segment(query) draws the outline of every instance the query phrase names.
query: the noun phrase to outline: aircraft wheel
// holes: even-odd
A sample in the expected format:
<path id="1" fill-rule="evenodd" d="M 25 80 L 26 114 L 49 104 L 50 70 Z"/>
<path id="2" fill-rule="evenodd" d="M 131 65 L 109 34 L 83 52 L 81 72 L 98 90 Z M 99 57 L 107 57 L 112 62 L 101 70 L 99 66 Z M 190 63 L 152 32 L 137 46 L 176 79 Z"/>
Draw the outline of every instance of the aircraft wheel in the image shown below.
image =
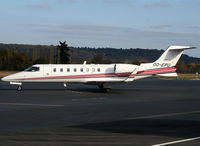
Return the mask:
<path id="1" fill-rule="evenodd" d="M 110 90 L 110 88 L 106 88 L 102 85 L 97 86 L 99 87 L 102 92 L 109 92 Z"/>
<path id="2" fill-rule="evenodd" d="M 103 90 L 101 91 L 105 92 L 105 93 L 110 91 L 110 88 L 103 88 Z"/>
<path id="3" fill-rule="evenodd" d="M 98 85 L 99 89 L 103 90 L 101 89 L 103 89 L 103 85 Z"/>
<path id="4" fill-rule="evenodd" d="M 17 90 L 20 91 L 22 90 L 22 86 L 18 86 Z"/>

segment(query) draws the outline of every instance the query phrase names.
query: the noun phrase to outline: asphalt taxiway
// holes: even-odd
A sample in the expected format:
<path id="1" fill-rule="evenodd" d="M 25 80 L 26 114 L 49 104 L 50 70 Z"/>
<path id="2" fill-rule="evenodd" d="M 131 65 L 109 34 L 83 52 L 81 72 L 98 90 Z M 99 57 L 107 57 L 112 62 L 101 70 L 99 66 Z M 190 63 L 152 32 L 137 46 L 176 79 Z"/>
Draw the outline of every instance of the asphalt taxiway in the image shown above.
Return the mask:
<path id="1" fill-rule="evenodd" d="M 27 83 L 23 85 L 23 90 L 20 92 L 16 90 L 16 87 L 4 82 L 0 82 L 0 145 L 71 145 L 75 146 L 82 145 L 115 145 L 119 146 L 132 145 L 153 145 L 157 146 L 168 145 L 179 145 L 183 146 L 188 145 L 200 145 L 200 81 L 196 80 L 176 80 L 154 79 L 146 79 L 128 83 L 113 86 L 111 92 L 102 94 L 96 86 L 76 84 L 72 84 L 65 88 L 59 83 Z"/>

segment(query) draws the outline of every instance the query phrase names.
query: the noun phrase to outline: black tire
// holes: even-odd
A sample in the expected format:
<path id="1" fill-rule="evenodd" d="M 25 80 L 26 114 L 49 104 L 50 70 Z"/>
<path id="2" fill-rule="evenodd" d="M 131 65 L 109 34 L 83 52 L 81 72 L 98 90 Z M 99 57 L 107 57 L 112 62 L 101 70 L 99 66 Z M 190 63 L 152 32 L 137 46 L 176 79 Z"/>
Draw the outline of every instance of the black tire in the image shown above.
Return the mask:
<path id="1" fill-rule="evenodd" d="M 103 84 L 97 86 L 99 87 L 101 91 L 105 93 L 110 91 L 110 88 L 104 88 Z"/>
<path id="2" fill-rule="evenodd" d="M 110 88 L 103 88 L 103 92 L 106 93 L 110 91 Z"/>
<path id="3" fill-rule="evenodd" d="M 17 90 L 20 91 L 22 90 L 22 86 L 18 86 Z"/>
<path id="4" fill-rule="evenodd" d="M 103 88 L 103 84 L 97 86 L 100 88 L 98 89 L 103 90 L 104 86 Z"/>

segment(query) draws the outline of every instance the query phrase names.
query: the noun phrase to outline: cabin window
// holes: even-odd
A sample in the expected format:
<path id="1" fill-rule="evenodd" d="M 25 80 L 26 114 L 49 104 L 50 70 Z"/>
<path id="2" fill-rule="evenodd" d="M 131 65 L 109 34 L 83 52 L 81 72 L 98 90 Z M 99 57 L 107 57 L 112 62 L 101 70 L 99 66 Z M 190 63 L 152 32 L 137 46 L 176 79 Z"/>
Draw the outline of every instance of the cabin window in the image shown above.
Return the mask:
<path id="1" fill-rule="evenodd" d="M 92 72 L 95 72 L 95 68 L 92 68 Z"/>
<path id="2" fill-rule="evenodd" d="M 55 69 L 54 67 L 53 72 L 56 72 L 56 68 Z"/>
<path id="3" fill-rule="evenodd" d="M 70 72 L 70 68 L 67 68 L 67 72 Z"/>
<path id="4" fill-rule="evenodd" d="M 74 72 L 77 72 L 77 70 L 78 69 L 74 68 Z"/>
<path id="5" fill-rule="evenodd" d="M 40 68 L 39 67 L 35 67 L 33 66 L 28 68 L 24 71 L 31 72 L 36 72 L 40 70 Z"/>
<path id="6" fill-rule="evenodd" d="M 100 72 L 100 68 L 98 68 L 97 71 Z"/>
<path id="7" fill-rule="evenodd" d="M 80 71 L 83 72 L 83 68 L 81 68 Z"/>
<path id="8" fill-rule="evenodd" d="M 60 72 L 63 72 L 63 68 L 60 68 Z"/>
<path id="9" fill-rule="evenodd" d="M 89 68 L 86 68 L 86 72 L 89 72 Z"/>

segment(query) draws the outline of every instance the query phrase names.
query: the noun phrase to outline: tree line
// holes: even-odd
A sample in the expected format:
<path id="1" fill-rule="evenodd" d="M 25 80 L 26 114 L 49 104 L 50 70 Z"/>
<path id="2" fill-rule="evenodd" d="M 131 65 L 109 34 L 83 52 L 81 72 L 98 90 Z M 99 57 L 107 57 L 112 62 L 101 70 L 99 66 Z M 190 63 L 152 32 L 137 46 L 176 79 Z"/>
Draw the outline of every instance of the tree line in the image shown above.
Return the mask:
<path id="1" fill-rule="evenodd" d="M 38 52 L 32 52 L 32 57 L 30 57 L 30 52 L 26 51 L 23 52 L 17 51 L 20 48 L 14 50 L 12 44 L 11 47 L 13 49 L 5 48 L 0 50 L 0 70 L 23 70 L 28 67 L 34 64 L 47 64 L 51 63 L 58 64 L 83 63 L 86 59 L 87 63 L 99 64 L 122 63 L 129 63 L 138 64 L 146 62 L 151 62 L 155 60 L 162 54 L 163 50 L 153 50 L 129 49 L 125 50 L 121 49 L 111 49 L 113 48 L 106 49 L 76 48 L 70 47 L 64 42 L 59 42 L 59 45 L 52 47 L 48 49 L 50 53 L 48 53 L 45 55 L 41 55 L 37 56 Z M 200 58 L 193 58 L 186 55 L 183 55 L 181 59 L 176 66 L 177 68 L 177 72 L 182 73 L 193 73 L 200 72 L 200 64 L 196 62 L 198 62 Z M 48 48 L 47 46 L 43 47 L 39 46 L 41 52 Z M 137 57 L 132 57 L 134 56 L 131 52 L 135 53 Z M 153 55 L 146 55 L 151 52 Z M 120 54 L 121 58 L 117 55 Z"/>
<path id="2" fill-rule="evenodd" d="M 34 64 L 49 64 L 50 62 L 47 56 L 37 57 L 34 60 L 34 57 L 31 58 L 28 57 L 28 54 L 24 53 L 19 53 L 14 51 L 7 48 L 5 48 L 0 51 L 0 70 L 23 70 L 28 67 Z M 67 42 L 60 42 L 59 41 L 60 45 L 57 45 L 57 52 L 55 56 L 57 65 L 58 64 L 69 64 L 70 62 L 70 56 L 68 53 L 69 49 L 67 44 L 65 43 Z M 32 55 L 34 56 L 34 54 Z"/>
<path id="3" fill-rule="evenodd" d="M 73 63 L 83 63 L 84 59 L 85 60 L 90 63 L 95 54 L 96 55 L 98 54 L 102 54 L 105 60 L 110 60 L 117 63 L 120 62 L 131 63 L 134 61 L 141 61 L 152 62 L 156 60 L 164 51 L 165 50 L 151 49 L 131 48 L 127 49 L 127 48 L 122 49 L 110 48 L 101 48 L 81 47 L 75 47 L 67 46 L 69 49 L 68 53 L 70 56 L 70 62 Z M 59 54 L 57 46 L 51 45 L 34 45 L 14 44 L 4 44 L 0 43 L 0 50 L 5 49 L 3 48 L 8 48 L 13 51 L 17 53 L 25 53 L 30 60 L 35 60 L 42 57 L 46 58 L 47 59 L 49 63 L 54 64 L 58 62 Z M 188 56 L 188 55 L 183 54 L 181 57 L 180 61 L 182 61 L 186 64 L 194 63 L 196 64 L 200 64 L 200 58 Z"/>

